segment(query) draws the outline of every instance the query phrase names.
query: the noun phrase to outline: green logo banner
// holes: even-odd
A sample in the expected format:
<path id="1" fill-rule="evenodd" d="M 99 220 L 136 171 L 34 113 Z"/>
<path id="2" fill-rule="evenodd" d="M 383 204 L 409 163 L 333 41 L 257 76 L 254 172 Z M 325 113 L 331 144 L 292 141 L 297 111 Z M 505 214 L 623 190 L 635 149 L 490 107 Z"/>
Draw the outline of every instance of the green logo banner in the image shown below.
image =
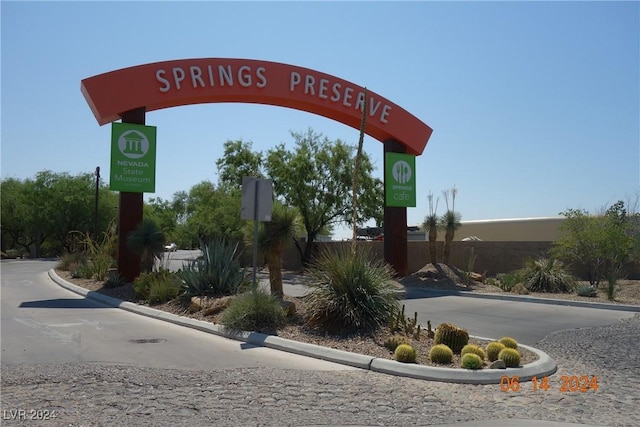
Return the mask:
<path id="1" fill-rule="evenodd" d="M 156 127 L 125 123 L 119 123 L 113 122 L 112 127 L 110 182 L 110 190 L 125 192 L 151 193 L 155 192 L 156 146 Z"/>
<path id="2" fill-rule="evenodd" d="M 416 184 L 415 161 L 415 155 L 387 152 L 385 155 L 385 163 L 386 167 L 385 174 L 385 182 L 386 206 L 397 207 L 416 207 Z"/>

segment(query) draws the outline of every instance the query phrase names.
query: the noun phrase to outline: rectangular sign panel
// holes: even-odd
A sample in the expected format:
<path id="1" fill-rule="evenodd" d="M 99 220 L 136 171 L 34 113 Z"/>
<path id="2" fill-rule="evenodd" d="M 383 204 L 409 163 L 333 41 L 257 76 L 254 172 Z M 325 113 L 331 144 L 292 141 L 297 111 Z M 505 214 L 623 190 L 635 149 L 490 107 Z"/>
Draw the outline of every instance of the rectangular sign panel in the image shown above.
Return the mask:
<path id="1" fill-rule="evenodd" d="M 156 127 L 134 124 L 113 122 L 112 127 L 110 182 L 110 190 L 124 192 L 151 193 L 155 192 L 156 146 Z"/>
<path id="2" fill-rule="evenodd" d="M 386 206 L 395 207 L 416 207 L 416 192 L 415 155 L 390 152 L 385 153 L 385 154 L 385 182 Z"/>
<path id="3" fill-rule="evenodd" d="M 254 220 L 264 222 L 270 222 L 272 213 L 273 203 L 273 184 L 272 180 L 264 179 L 260 179 L 253 177 L 243 177 L 241 201 L 241 219 Z"/>

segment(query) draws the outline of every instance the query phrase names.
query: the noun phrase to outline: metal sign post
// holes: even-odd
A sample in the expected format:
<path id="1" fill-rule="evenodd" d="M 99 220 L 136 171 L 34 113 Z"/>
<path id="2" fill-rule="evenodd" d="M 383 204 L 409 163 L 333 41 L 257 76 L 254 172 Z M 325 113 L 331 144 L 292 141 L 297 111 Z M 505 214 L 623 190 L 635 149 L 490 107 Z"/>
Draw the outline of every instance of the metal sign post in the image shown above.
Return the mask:
<path id="1" fill-rule="evenodd" d="M 253 251 L 253 277 L 252 282 L 254 292 L 257 288 L 257 283 L 256 279 L 257 271 L 258 245 L 258 221 L 267 222 L 271 221 L 272 210 L 273 206 L 273 184 L 271 180 L 261 179 L 250 177 L 243 177 L 241 203 L 241 219 L 254 220 Z"/>

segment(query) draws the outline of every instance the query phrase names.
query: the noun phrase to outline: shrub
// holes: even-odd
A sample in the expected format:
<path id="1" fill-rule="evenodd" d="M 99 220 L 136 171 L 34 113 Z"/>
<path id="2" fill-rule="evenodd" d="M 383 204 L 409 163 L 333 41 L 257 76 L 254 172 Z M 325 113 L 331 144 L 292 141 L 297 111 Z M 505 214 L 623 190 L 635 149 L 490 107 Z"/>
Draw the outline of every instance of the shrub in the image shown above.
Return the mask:
<path id="1" fill-rule="evenodd" d="M 570 292 L 575 281 L 573 277 L 564 268 L 563 264 L 553 258 L 540 258 L 536 260 L 528 260 L 526 265 L 522 272 L 524 279 L 523 283 L 528 290 L 532 292 L 546 292 L 553 293 Z"/>
<path id="2" fill-rule="evenodd" d="M 58 263 L 57 268 L 64 271 L 71 271 L 71 267 L 77 267 L 77 265 L 88 265 L 88 258 L 86 254 L 82 252 L 74 252 L 63 255 Z"/>
<path id="3" fill-rule="evenodd" d="M 170 279 L 166 280 L 161 280 L 153 281 L 150 286 L 149 291 L 148 300 L 151 305 L 164 303 L 173 299 L 177 297 L 180 291 L 180 287 L 179 286 L 174 279 Z"/>
<path id="4" fill-rule="evenodd" d="M 502 344 L 507 348 L 517 349 L 518 345 L 517 341 L 514 339 L 510 337 L 504 337 L 498 340 L 501 344 Z"/>
<path id="5" fill-rule="evenodd" d="M 497 275 L 498 282 L 497 286 L 501 288 L 503 291 L 510 292 L 513 287 L 518 283 L 519 283 L 523 280 L 519 271 L 515 271 L 508 273 L 501 273 Z"/>
<path id="6" fill-rule="evenodd" d="M 613 265 L 609 267 L 606 273 L 607 284 L 606 291 L 608 300 L 612 301 L 614 300 L 618 290 L 618 285 L 617 287 L 618 280 L 623 279 L 625 276 L 622 265 L 618 264 L 619 265 Z"/>
<path id="7" fill-rule="evenodd" d="M 578 285 L 576 289 L 576 293 L 578 296 L 589 297 L 596 297 L 597 295 L 597 289 L 589 284 L 584 284 Z"/>
<path id="8" fill-rule="evenodd" d="M 248 284 L 246 269 L 241 268 L 239 260 L 241 253 L 238 249 L 238 244 L 233 245 L 224 239 L 216 239 L 201 245 L 202 257 L 184 265 L 181 275 L 183 298 L 188 301 L 194 296 L 226 296 L 235 294 Z"/>
<path id="9" fill-rule="evenodd" d="M 461 367 L 467 369 L 477 370 L 478 369 L 482 369 L 484 365 L 483 359 L 478 355 L 474 353 L 467 353 L 462 356 L 461 363 Z"/>
<path id="10" fill-rule="evenodd" d="M 484 350 L 480 347 L 476 345 L 471 344 L 467 344 L 462 349 L 460 354 L 463 356 L 470 353 L 478 355 L 482 360 L 484 360 L 486 356 Z"/>
<path id="11" fill-rule="evenodd" d="M 399 345 L 404 344 L 408 344 L 405 338 L 397 335 L 392 335 L 394 336 L 389 337 L 385 340 L 383 344 L 385 348 L 389 349 L 390 351 L 394 352 Z"/>
<path id="12" fill-rule="evenodd" d="M 520 295 L 527 295 L 530 293 L 528 289 L 521 283 L 517 283 L 511 290 L 511 292 Z"/>
<path id="13" fill-rule="evenodd" d="M 260 290 L 254 290 L 239 295 L 232 301 L 227 309 L 222 313 L 221 322 L 229 330 L 244 331 L 271 332 L 286 325 L 286 315 L 280 304 L 280 300 L 275 297 Z"/>
<path id="14" fill-rule="evenodd" d="M 429 354 L 429 358 L 432 362 L 440 364 L 447 364 L 452 362 L 453 356 L 453 352 L 447 345 L 443 344 L 437 344 L 431 347 Z"/>
<path id="15" fill-rule="evenodd" d="M 115 272 L 108 276 L 108 277 L 103 286 L 106 288 L 114 288 L 123 286 L 127 283 L 119 273 Z"/>
<path id="16" fill-rule="evenodd" d="M 407 363 L 415 363 L 417 358 L 417 354 L 415 350 L 411 345 L 407 344 L 400 344 L 394 351 L 395 360 L 400 362 Z"/>
<path id="17" fill-rule="evenodd" d="M 71 264 L 69 267 L 70 274 L 72 278 L 76 278 L 89 279 L 93 278 L 94 272 L 89 264 Z"/>
<path id="18" fill-rule="evenodd" d="M 154 272 L 143 272 L 134 280 L 133 287 L 134 292 L 137 297 L 144 300 L 149 300 L 152 286 L 156 283 L 161 282 L 169 282 L 176 286 L 179 294 L 180 288 L 178 282 L 178 276 L 174 273 L 165 269 Z"/>
<path id="19" fill-rule="evenodd" d="M 441 323 L 436 329 L 434 339 L 434 344 L 446 344 L 454 353 L 459 354 L 464 346 L 468 344 L 469 336 L 467 331 L 452 324 L 446 323 Z"/>
<path id="20" fill-rule="evenodd" d="M 324 251 L 309 270 L 309 292 L 305 297 L 307 308 L 307 322 L 311 325 L 329 332 L 374 330 L 386 325 L 397 309 L 398 305 L 395 289 L 391 281 L 391 270 L 385 263 L 374 256 L 370 250 L 360 247 L 354 252 L 345 244 L 334 251 Z"/>
<path id="21" fill-rule="evenodd" d="M 496 341 L 489 343 L 486 348 L 486 351 L 487 359 L 492 362 L 498 360 L 499 353 L 504 349 L 506 348 L 503 344 L 497 341 Z"/>
<path id="22" fill-rule="evenodd" d="M 510 348 L 506 348 L 501 350 L 497 358 L 505 362 L 506 367 L 518 367 L 520 364 L 520 358 L 521 358 L 520 354 L 517 350 Z"/>

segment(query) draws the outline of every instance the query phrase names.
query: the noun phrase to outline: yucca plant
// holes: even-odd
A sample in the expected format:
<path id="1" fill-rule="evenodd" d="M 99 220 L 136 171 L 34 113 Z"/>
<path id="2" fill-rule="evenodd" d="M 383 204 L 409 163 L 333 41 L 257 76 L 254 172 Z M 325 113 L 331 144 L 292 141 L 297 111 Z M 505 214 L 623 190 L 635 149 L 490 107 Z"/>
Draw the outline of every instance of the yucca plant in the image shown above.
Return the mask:
<path id="1" fill-rule="evenodd" d="M 274 297 L 282 298 L 283 294 L 282 265 L 282 255 L 287 246 L 292 244 L 300 228 L 298 221 L 298 213 L 294 208 L 288 207 L 276 202 L 273 207 L 271 221 L 261 223 L 258 229 L 258 248 L 266 261 L 269 272 L 269 277 L 271 293 Z M 253 245 L 253 226 L 250 226 L 251 232 L 244 233 L 247 246 Z"/>
<path id="2" fill-rule="evenodd" d="M 201 245 L 202 256 L 184 265 L 180 273 L 182 285 L 182 297 L 188 301 L 193 296 L 215 296 L 234 295 L 244 286 L 248 284 L 246 268 L 241 268 L 239 260 L 241 253 L 237 244 L 232 244 L 222 237 Z"/>
<path id="3" fill-rule="evenodd" d="M 161 259 L 163 255 L 165 239 L 165 236 L 155 222 L 149 219 L 145 219 L 134 230 L 130 232 L 127 238 L 127 243 L 132 252 L 133 252 L 141 257 L 140 265 L 142 272 L 149 272 L 153 270 L 154 263 L 156 259 Z"/>
<path id="4" fill-rule="evenodd" d="M 348 245 L 341 245 L 333 251 L 324 250 L 308 271 L 310 292 L 305 296 L 307 307 L 307 320 L 310 325 L 329 332 L 374 330 L 388 324 L 391 315 L 399 309 L 394 286 L 391 281 L 392 273 L 389 266 L 374 256 L 369 248 L 358 246 L 354 253 Z"/>
<path id="5" fill-rule="evenodd" d="M 449 262 L 452 244 L 456 231 L 461 225 L 461 215 L 455 211 L 455 201 L 457 193 L 455 186 L 450 190 L 443 191 L 443 195 L 445 198 L 445 202 L 447 206 L 447 210 L 440 219 L 440 225 L 445 231 L 445 240 L 443 254 L 443 263 L 448 264 Z M 448 199 L 450 193 L 452 197 L 452 202 L 451 209 L 449 209 L 449 201 Z"/>
<path id="6" fill-rule="evenodd" d="M 429 215 L 425 219 L 423 223 L 423 228 L 428 232 L 429 248 L 431 263 L 436 264 L 437 262 L 437 243 L 436 243 L 438 232 L 438 226 L 439 222 L 437 212 L 438 199 L 436 199 L 434 208 L 433 193 L 432 195 L 431 191 L 427 197 L 429 204 Z"/>
<path id="7" fill-rule="evenodd" d="M 532 292 L 544 292 L 555 293 L 570 292 L 575 282 L 574 277 L 566 271 L 563 264 L 553 258 L 540 258 L 535 260 L 528 260 L 525 267 L 522 271 L 523 283 L 526 288 Z"/>

